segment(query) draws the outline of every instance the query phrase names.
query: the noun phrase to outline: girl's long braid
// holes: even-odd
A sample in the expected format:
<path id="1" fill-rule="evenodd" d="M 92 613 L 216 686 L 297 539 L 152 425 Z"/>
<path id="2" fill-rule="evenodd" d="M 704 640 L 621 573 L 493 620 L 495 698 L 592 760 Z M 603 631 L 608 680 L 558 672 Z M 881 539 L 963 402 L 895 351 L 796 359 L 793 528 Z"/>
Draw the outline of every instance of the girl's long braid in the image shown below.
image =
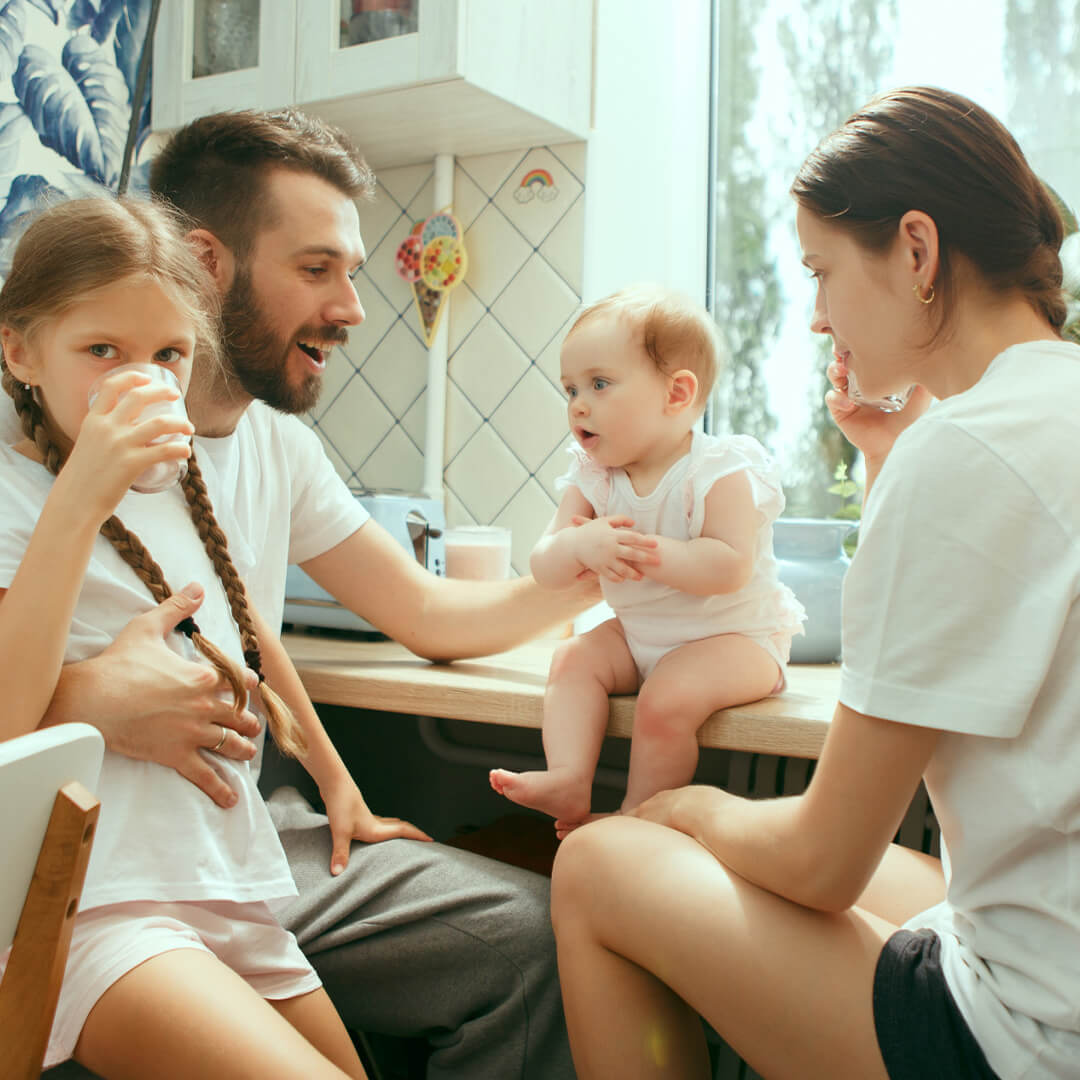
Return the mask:
<path id="1" fill-rule="evenodd" d="M 188 460 L 187 472 L 181 485 L 189 506 L 192 520 L 225 591 L 233 617 L 240 633 L 246 663 L 259 676 L 259 689 L 273 738 L 280 751 L 292 757 L 302 757 L 307 749 L 303 734 L 288 707 L 265 681 L 261 668 L 261 659 L 255 627 L 248 608 L 246 589 L 229 555 L 227 539 L 216 520 L 201 471 L 193 454 Z"/>
<path id="2" fill-rule="evenodd" d="M 70 451 L 70 446 L 61 446 L 50 435 L 46 418 L 31 389 L 20 383 L 2 363 L 2 387 L 12 398 L 25 436 L 34 443 L 50 473 L 58 474 Z M 117 516 L 113 514 L 99 530 L 145 585 L 158 604 L 173 594 L 160 567 L 137 536 L 125 527 Z M 202 634 L 194 620 L 188 618 L 178 626 L 228 683 L 233 693 L 235 710 L 239 712 L 246 703 L 246 690 L 243 672 L 217 646 Z M 269 691 L 274 704 L 267 702 L 267 714 L 276 740 L 280 738 L 279 748 L 295 756 L 305 751 L 302 736 L 292 733 L 296 723 L 286 705 L 266 687 L 256 662 L 264 702 Z M 242 597 L 243 587 L 226 552 L 223 561 L 210 554 L 218 573 L 222 574 L 222 562 L 226 562 L 235 586 L 225 585 L 235 617 L 238 608 L 233 596 L 237 584 Z M 241 629 L 246 660 L 252 648 L 257 662 L 258 656 L 253 627 L 244 601 L 243 606 L 245 629 Z M 210 505 L 200 474 L 199 484 L 206 507 Z M 215 527 L 224 547 L 224 536 L 214 522 Z M 196 519 L 196 526 L 202 536 L 202 527 Z M 279 725 L 284 731 L 280 737 L 277 731 Z M 191 513 L 195 521 L 194 505 Z"/>

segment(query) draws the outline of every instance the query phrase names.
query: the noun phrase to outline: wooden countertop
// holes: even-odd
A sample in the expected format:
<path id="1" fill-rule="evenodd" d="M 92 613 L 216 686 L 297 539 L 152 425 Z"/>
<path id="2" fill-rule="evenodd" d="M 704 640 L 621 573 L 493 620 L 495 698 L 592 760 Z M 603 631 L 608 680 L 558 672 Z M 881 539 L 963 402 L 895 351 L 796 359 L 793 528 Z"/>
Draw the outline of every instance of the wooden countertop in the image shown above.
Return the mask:
<path id="1" fill-rule="evenodd" d="M 551 656 L 557 640 L 543 639 L 491 657 L 438 665 L 419 658 L 395 642 L 357 640 L 311 634 L 289 633 L 282 638 L 314 703 L 533 728 L 541 728 L 543 695 Z M 808 758 L 817 758 L 835 707 L 839 685 L 839 665 L 791 665 L 788 670 L 788 688 L 778 696 L 713 714 L 699 731 L 699 742 L 704 746 Z M 612 697 L 608 735 L 631 736 L 634 696 Z"/>

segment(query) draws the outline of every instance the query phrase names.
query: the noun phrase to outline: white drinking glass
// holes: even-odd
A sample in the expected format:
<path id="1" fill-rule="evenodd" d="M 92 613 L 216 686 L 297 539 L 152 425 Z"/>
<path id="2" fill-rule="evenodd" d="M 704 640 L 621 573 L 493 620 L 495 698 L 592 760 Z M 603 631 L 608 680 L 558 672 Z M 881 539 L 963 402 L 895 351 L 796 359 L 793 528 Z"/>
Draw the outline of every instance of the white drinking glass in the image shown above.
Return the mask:
<path id="1" fill-rule="evenodd" d="M 140 474 L 132 484 L 130 489 L 142 493 L 155 493 L 165 490 L 183 479 L 187 471 L 187 459 L 157 462 Z M 88 403 L 92 405 L 104 380 L 124 371 L 138 371 L 150 377 L 153 382 L 161 383 L 179 391 L 180 387 L 175 375 L 169 368 L 159 364 L 130 363 L 113 368 L 94 381 L 88 391 Z M 187 416 L 183 394 L 175 399 L 155 402 L 146 406 L 139 416 L 139 420 L 169 415 L 186 420 Z M 165 434 L 153 440 L 153 444 L 180 440 L 190 445 L 191 436 L 183 433 Z"/>
<path id="2" fill-rule="evenodd" d="M 866 398 L 862 395 L 857 383 L 855 373 L 849 369 L 847 376 L 847 397 L 860 406 L 872 407 L 888 413 L 898 412 L 904 408 L 914 389 L 914 385 L 910 386 L 898 394 L 888 394 L 879 399 L 871 400 Z"/>

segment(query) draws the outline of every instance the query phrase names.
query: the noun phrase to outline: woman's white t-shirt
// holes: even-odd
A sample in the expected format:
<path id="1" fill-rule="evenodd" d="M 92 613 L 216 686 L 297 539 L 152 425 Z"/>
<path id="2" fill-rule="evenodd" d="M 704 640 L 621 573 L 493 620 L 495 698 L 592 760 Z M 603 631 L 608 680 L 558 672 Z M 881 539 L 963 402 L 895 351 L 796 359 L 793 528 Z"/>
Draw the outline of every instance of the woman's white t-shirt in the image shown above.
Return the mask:
<path id="1" fill-rule="evenodd" d="M 899 437 L 868 499 L 857 551 L 844 585 L 842 703 L 863 714 L 945 731 L 924 778 L 941 828 L 948 899 L 906 924 L 937 931 L 947 984 L 993 1069 L 1004 1079 L 1080 1077 L 1080 417 L 1080 347 L 1062 342 L 1031 342 L 1001 352 L 972 389 L 944 400 Z"/>
<path id="2" fill-rule="evenodd" d="M 223 810 L 174 769 L 107 751 L 98 789 L 102 808 L 81 902 L 82 909 L 131 900 L 268 900 L 297 894 L 289 867 L 249 764 L 204 751 L 205 757 L 239 795 L 237 805 Z M 175 591 L 194 580 L 206 589 L 205 599 L 195 618 L 204 634 L 238 663 L 243 664 L 241 643 L 222 588 L 199 539 L 179 486 L 157 494 L 126 493 L 116 515 L 144 544 Z M 133 617 L 156 607 L 151 593 L 103 537 L 97 537 L 69 633 L 65 663 L 93 657 L 109 645 Z M 10 587 L 54 478 L 44 468 L 5 445 L 0 445 L 0 588 Z M 219 503 L 214 511 L 230 542 L 230 551 L 241 577 L 252 567 L 251 551 L 224 504 Z M 171 633 L 166 641 L 179 655 L 202 660 L 180 633 Z"/>

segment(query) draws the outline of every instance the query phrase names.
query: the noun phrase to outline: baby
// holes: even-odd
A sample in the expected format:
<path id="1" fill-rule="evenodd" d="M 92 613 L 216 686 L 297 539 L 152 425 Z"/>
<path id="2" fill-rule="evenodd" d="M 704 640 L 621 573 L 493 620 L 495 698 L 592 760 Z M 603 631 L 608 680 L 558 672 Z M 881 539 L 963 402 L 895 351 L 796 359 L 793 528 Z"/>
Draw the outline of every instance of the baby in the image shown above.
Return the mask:
<path id="1" fill-rule="evenodd" d="M 489 775 L 493 788 L 513 801 L 554 816 L 559 836 L 590 818 L 592 781 L 607 724 L 609 695 L 638 692 L 624 811 L 656 793 L 689 783 L 698 763 L 697 731 L 712 712 L 780 692 L 793 635 L 801 632 L 805 612 L 790 590 L 779 582 L 772 546 L 772 523 L 785 506 L 776 466 L 751 436 L 708 436 L 695 428 L 716 378 L 719 349 L 715 325 L 705 310 L 661 286 L 641 286 L 622 290 L 588 307 L 571 327 L 561 350 L 561 373 L 573 438 L 571 471 L 558 482 L 564 493 L 554 518 L 532 553 L 530 568 L 540 584 L 562 589 L 590 570 L 598 576 L 614 617 L 560 646 L 553 659 L 545 695 L 543 737 L 547 770 L 518 773 L 495 768 Z"/>

